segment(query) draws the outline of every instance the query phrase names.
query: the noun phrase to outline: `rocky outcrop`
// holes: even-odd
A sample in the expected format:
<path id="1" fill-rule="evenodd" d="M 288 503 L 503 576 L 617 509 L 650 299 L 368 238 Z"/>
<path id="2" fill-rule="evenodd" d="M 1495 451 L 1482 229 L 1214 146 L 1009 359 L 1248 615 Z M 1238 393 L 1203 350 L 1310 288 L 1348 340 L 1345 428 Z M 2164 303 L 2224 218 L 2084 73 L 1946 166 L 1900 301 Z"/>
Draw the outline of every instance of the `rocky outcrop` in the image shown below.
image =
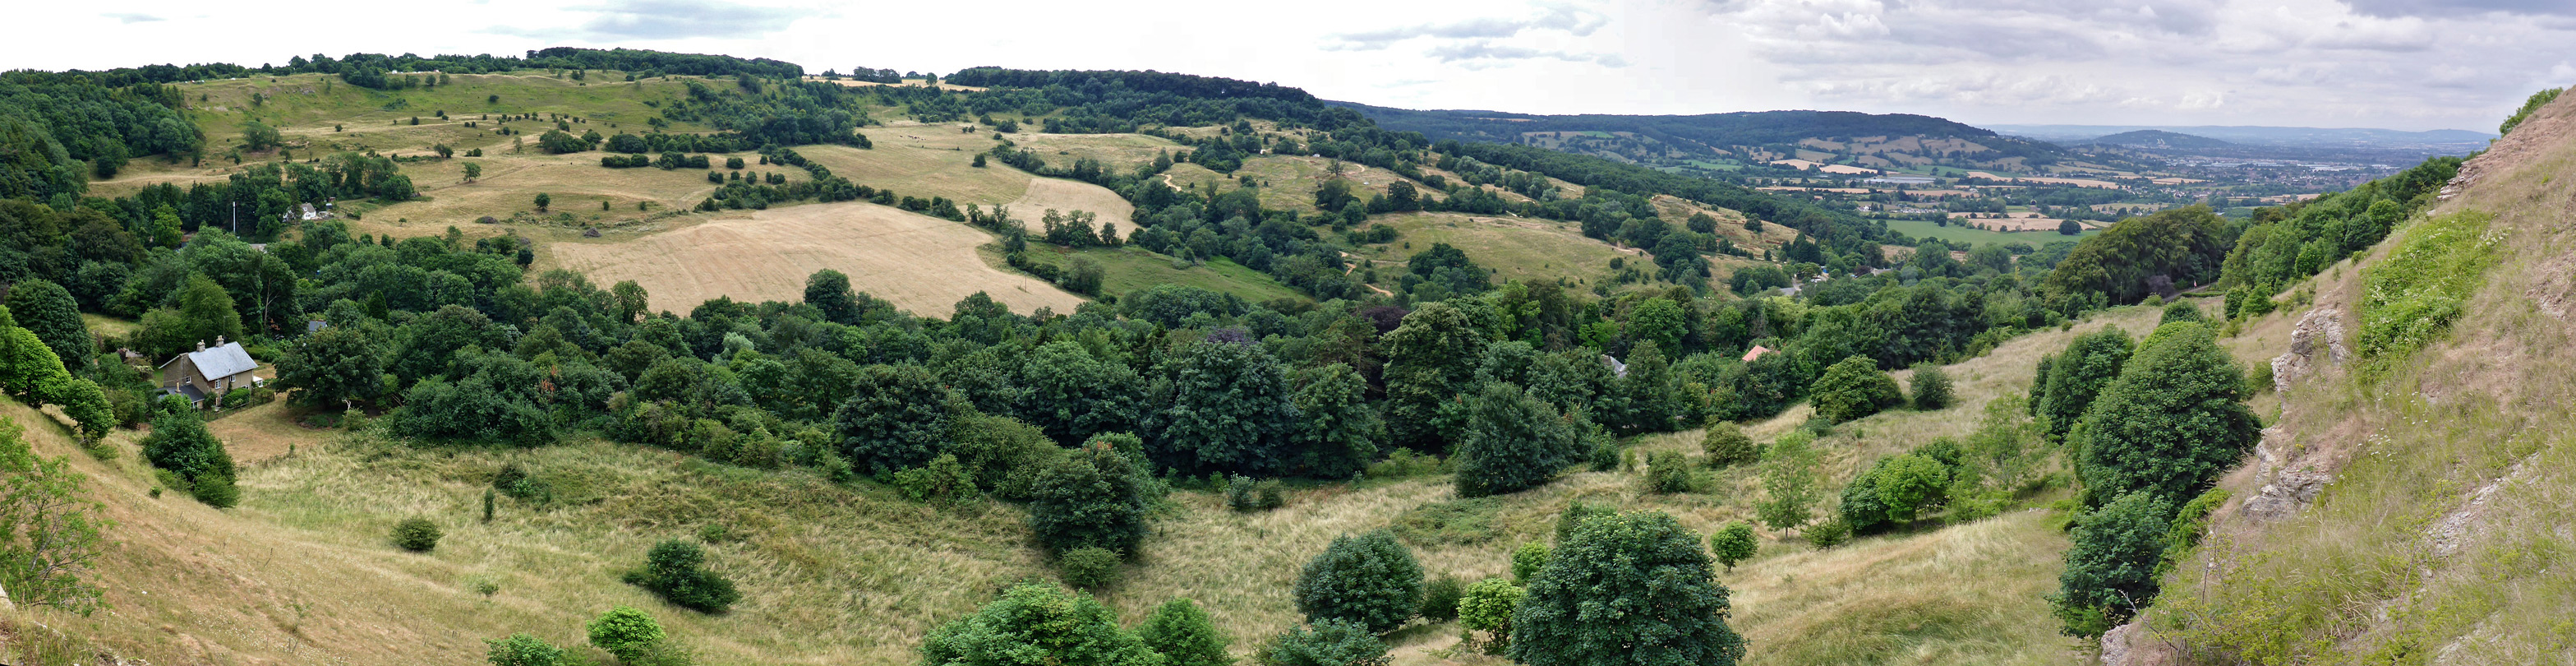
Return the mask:
<path id="1" fill-rule="evenodd" d="M 2101 663 L 2107 666 L 2169 666 L 2178 662 L 2177 656 L 2170 646 L 2152 639 L 2149 631 L 2136 619 L 2105 632 L 2101 639 Z"/>
<path id="2" fill-rule="evenodd" d="M 2320 307 L 2307 312 L 2294 327 L 2287 352 L 2271 361 L 2275 391 L 2286 392 L 2297 383 L 2328 368 L 2339 366 L 2350 357 L 2343 324 L 2344 312 L 2338 308 Z"/>

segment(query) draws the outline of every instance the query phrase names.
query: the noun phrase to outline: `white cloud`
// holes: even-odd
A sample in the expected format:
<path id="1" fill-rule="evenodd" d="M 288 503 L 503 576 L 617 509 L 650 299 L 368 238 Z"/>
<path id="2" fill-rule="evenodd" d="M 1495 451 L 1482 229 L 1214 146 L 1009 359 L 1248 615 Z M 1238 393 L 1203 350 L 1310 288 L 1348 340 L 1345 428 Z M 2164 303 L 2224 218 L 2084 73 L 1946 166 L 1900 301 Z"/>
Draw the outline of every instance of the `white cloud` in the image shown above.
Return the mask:
<path id="1" fill-rule="evenodd" d="M 553 46 L 627 47 L 782 59 L 816 71 L 861 66 L 944 72 L 977 65 L 1090 69 L 1156 69 L 1282 83 L 1331 99 L 1420 108 L 1480 108 L 1540 113 L 1695 113 L 1794 108 L 1920 113 L 1974 122 L 2096 122 L 2487 127 L 2536 87 L 2576 82 L 2563 45 L 2576 35 L 2576 14 L 2565 0 L 1422 0 L 1313 0 L 1286 12 L 1269 5 L 1150 0 L 1111 4 L 995 0 L 978 4 L 876 3 L 861 6 L 830 0 L 574 0 L 568 3 L 461 5 L 474 11 L 427 11 L 401 4 L 303 0 L 205 4 L 203 0 L 124 0 L 107 13 L 62 2 L 11 8 L 13 21 L 50 28 L 0 43 L 0 68 L 93 69 L 160 63 L 233 62 L 254 66 L 317 53 L 512 53 Z M 205 40 L 209 34 L 294 35 L 292 39 Z"/>

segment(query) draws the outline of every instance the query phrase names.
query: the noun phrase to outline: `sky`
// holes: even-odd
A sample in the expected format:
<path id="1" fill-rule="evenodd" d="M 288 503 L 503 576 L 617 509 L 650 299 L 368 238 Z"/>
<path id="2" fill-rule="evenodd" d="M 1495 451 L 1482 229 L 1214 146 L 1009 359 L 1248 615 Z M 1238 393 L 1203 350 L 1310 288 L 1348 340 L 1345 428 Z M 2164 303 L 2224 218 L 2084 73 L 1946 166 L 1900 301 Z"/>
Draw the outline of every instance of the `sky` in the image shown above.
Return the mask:
<path id="1" fill-rule="evenodd" d="M 2576 83 L 2576 0 L 1403 0 L 1302 0 L 1298 2 L 829 2 L 814 0 L 617 0 L 401 2 L 124 0 L 112 4 L 36 3 L 8 10 L 14 24 L 47 26 L 0 42 L 0 69 L 94 69 L 162 63 L 231 62 L 253 66 L 316 53 L 512 54 L 552 46 L 624 47 L 782 59 L 815 71 L 864 67 L 943 73 L 980 65 L 1049 69 L 1149 69 L 1281 83 L 1330 99 L 1386 106 L 1547 113 L 1685 114 L 1786 109 L 1918 113 L 1978 124 L 2258 125 L 2490 130 L 2534 90 Z"/>

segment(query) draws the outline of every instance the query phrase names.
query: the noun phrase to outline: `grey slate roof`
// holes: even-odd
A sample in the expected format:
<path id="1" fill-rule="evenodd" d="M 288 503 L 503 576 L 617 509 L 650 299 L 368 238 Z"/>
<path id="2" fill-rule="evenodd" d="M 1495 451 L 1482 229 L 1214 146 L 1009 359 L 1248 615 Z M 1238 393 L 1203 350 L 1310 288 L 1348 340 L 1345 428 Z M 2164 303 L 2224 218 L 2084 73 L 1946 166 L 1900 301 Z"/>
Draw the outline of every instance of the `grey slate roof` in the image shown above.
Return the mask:
<path id="1" fill-rule="evenodd" d="M 201 375 L 209 379 L 216 379 L 249 371 L 257 367 L 257 363 L 249 357 L 238 341 L 187 354 Z"/>

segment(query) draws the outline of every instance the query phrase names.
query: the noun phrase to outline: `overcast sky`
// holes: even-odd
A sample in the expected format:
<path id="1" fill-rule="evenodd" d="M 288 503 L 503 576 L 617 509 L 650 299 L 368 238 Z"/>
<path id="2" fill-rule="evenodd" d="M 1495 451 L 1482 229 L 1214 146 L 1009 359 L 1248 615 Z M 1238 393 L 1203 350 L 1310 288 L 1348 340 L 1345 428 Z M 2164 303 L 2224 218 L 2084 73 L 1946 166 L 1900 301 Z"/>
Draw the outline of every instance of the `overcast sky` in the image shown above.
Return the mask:
<path id="1" fill-rule="evenodd" d="M 0 68 L 61 69 L 224 61 L 256 66 L 310 53 L 516 53 L 549 46 L 613 46 L 779 58 L 819 70 L 866 67 L 945 72 L 980 65 L 1057 69 L 1151 69 L 1277 82 L 1333 99 L 1391 106 L 1552 113 L 1687 114 L 1784 108 L 1923 113 L 1969 122 L 2493 129 L 2531 91 L 2576 80 L 2576 0 L 1612 0 L 1557 2 L 1510 0 L 1305 0 L 1298 2 L 1137 2 L 1021 1 L 858 3 L 799 0 L 631 0 L 229 3 L 200 1 L 120 0 L 114 3 L 32 2 L 7 11 L 21 31 L 0 43 Z"/>

